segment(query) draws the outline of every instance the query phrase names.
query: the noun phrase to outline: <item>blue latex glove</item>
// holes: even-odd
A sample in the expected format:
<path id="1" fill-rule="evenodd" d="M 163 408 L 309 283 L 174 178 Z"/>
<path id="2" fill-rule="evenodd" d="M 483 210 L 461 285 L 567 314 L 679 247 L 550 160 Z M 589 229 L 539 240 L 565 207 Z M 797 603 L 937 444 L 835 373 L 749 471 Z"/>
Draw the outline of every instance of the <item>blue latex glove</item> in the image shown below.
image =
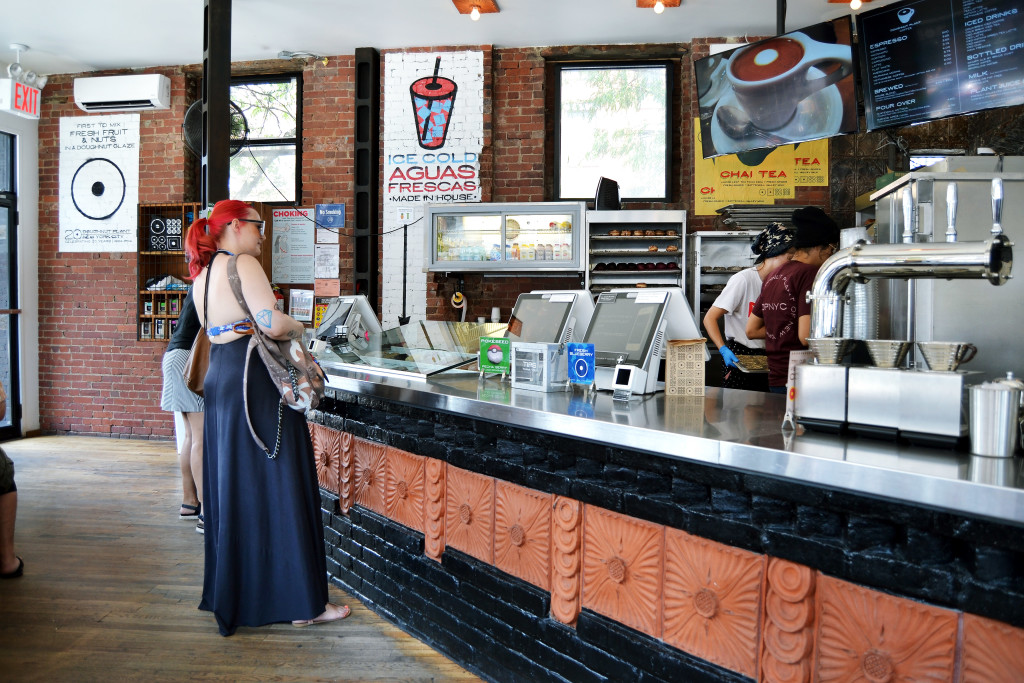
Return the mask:
<path id="1" fill-rule="evenodd" d="M 734 353 L 727 346 L 723 345 L 719 350 L 724 362 L 727 367 L 733 366 L 734 367 L 738 367 L 738 359 Z"/>

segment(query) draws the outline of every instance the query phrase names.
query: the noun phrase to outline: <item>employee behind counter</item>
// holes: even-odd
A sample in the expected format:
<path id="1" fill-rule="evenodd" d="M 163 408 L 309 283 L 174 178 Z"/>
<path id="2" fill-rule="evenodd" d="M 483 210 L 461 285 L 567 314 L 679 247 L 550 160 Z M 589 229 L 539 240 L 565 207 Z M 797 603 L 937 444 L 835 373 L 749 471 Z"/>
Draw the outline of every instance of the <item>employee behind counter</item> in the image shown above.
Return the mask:
<path id="1" fill-rule="evenodd" d="M 818 207 L 803 207 L 794 210 L 791 221 L 794 227 L 794 253 L 791 260 L 780 267 L 765 281 L 760 295 L 752 308 L 745 331 L 750 339 L 765 338 L 768 361 L 770 392 L 785 394 L 790 351 L 807 349 L 810 332 L 811 305 L 806 297 L 822 264 L 839 249 L 840 232 L 836 223 Z"/>
<path id="2" fill-rule="evenodd" d="M 765 357 L 765 342 L 761 339 L 750 339 L 746 333 L 747 318 L 762 289 L 762 284 L 769 275 L 791 258 L 794 231 L 780 223 L 772 222 L 758 234 L 751 246 L 751 250 L 756 256 L 754 266 L 737 273 L 731 277 L 704 317 L 703 322 L 708 337 L 721 352 L 723 363 L 722 387 L 768 392 L 768 382 L 766 373 L 749 373 L 740 368 L 740 357 Z M 724 340 L 719 327 L 719 319 L 724 319 Z"/>

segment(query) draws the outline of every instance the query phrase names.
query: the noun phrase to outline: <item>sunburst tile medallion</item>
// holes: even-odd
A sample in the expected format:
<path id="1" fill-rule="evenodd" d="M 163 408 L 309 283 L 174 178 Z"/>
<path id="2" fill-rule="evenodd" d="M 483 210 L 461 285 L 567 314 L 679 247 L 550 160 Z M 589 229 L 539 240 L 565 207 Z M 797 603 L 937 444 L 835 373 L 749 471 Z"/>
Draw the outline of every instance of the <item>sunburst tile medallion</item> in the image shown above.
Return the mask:
<path id="1" fill-rule="evenodd" d="M 899 681 L 953 681 L 958 616 L 955 612 L 884 594 L 819 574 L 817 585 L 819 608 L 815 681 L 866 681 L 870 683 L 887 683 Z"/>
<path id="2" fill-rule="evenodd" d="M 752 678 L 756 676 L 759 640 L 760 599 L 764 564 L 763 556 L 697 537 L 675 529 L 666 529 L 664 596 L 664 640 L 671 645 L 704 659 Z"/>
<path id="3" fill-rule="evenodd" d="M 389 446 L 387 456 L 385 493 L 387 516 L 400 523 L 417 531 L 423 532 L 424 476 L 424 457 L 412 454 Z"/>
<path id="4" fill-rule="evenodd" d="M 386 446 L 382 444 L 355 437 L 353 445 L 354 481 L 354 502 L 381 514 L 386 514 L 384 493 L 386 478 Z"/>
<path id="5" fill-rule="evenodd" d="M 664 544 L 664 529 L 659 525 L 639 520 L 586 504 L 584 508 L 584 525 L 583 606 L 657 638 L 661 636 L 662 563 Z"/>
<path id="6" fill-rule="evenodd" d="M 317 424 L 313 441 L 319 487 L 340 496 L 340 469 L 341 465 L 340 450 L 341 437 L 340 432 Z"/>
<path id="7" fill-rule="evenodd" d="M 446 526 L 445 540 L 446 546 L 462 551 L 482 561 L 493 564 L 494 492 L 494 482 L 492 478 L 448 465 L 446 472 Z"/>
<path id="8" fill-rule="evenodd" d="M 495 482 L 494 564 L 500 569 L 545 590 L 550 590 L 550 563 L 552 495 L 532 490 L 502 481 Z"/>
<path id="9" fill-rule="evenodd" d="M 960 683 L 991 683 L 997 681 L 1024 681 L 1024 630 L 998 622 L 973 615 L 964 614 L 964 635 Z"/>

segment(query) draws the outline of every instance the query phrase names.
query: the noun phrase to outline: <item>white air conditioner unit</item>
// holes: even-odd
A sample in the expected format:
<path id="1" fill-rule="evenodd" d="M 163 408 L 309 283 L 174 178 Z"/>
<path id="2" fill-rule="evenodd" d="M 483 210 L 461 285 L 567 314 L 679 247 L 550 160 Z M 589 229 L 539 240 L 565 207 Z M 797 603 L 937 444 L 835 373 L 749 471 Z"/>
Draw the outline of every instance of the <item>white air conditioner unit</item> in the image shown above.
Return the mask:
<path id="1" fill-rule="evenodd" d="M 76 78 L 74 82 L 74 95 L 77 106 L 87 112 L 98 112 L 132 110 L 169 109 L 170 105 L 170 78 L 160 74 L 136 74 L 82 78 Z"/>

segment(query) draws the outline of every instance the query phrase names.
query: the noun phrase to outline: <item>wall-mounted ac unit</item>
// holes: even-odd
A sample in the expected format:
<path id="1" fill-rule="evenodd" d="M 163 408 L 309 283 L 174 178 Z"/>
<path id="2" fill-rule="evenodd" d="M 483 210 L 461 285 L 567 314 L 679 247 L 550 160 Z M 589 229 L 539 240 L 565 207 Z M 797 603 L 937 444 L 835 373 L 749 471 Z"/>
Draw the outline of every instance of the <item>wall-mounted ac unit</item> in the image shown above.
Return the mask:
<path id="1" fill-rule="evenodd" d="M 98 77 L 76 78 L 74 82 L 74 94 L 77 107 L 88 112 L 98 112 L 132 110 L 166 109 L 170 108 L 170 78 L 160 74 L 135 74 Z"/>

